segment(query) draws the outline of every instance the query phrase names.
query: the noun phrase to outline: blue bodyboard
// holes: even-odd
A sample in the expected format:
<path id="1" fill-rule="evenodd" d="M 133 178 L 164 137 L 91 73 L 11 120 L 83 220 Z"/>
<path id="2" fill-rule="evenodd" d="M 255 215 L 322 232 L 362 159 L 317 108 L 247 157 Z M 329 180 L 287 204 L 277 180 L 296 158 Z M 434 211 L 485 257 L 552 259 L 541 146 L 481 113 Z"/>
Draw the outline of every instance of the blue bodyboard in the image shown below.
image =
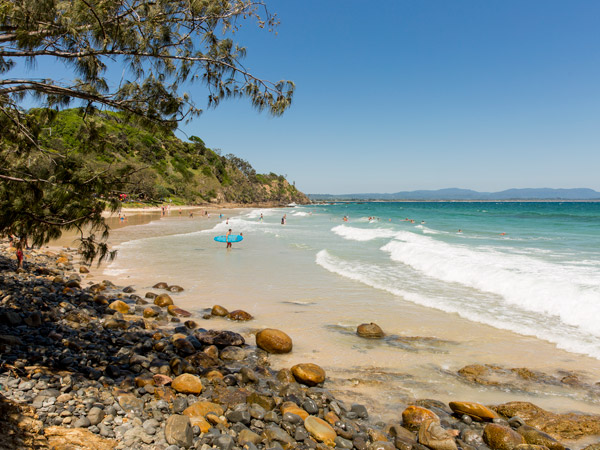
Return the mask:
<path id="1" fill-rule="evenodd" d="M 223 235 L 219 236 L 215 236 L 214 241 L 226 243 L 224 242 L 229 242 L 233 243 L 242 241 L 243 240 L 243 236 L 239 235 L 230 235 L 228 240 L 227 241 L 227 236 Z"/>

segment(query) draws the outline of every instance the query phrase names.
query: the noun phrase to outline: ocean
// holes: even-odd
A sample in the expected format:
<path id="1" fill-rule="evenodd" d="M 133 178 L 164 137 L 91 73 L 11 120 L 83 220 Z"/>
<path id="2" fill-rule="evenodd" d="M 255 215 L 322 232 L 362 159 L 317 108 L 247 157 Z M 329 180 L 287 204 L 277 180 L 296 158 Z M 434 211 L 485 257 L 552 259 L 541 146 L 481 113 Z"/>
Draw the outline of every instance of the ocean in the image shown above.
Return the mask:
<path id="1" fill-rule="evenodd" d="M 570 389 L 563 386 L 522 386 L 518 389 L 468 384 L 455 374 L 463 365 L 486 364 L 507 368 L 526 367 L 559 379 L 566 374 L 576 374 L 583 384 L 593 386 L 600 378 L 600 202 L 368 202 L 315 205 L 276 209 L 237 210 L 228 217 L 177 214 L 142 225 L 115 230 L 111 239 L 120 255 L 104 269 L 104 275 L 133 286 L 142 294 L 158 281 L 182 285 L 186 291 L 173 296 L 177 304 L 195 313 L 202 327 L 238 330 L 253 344 L 252 332 L 265 327 L 280 328 L 294 339 L 294 352 L 274 358 L 274 365 L 283 367 L 299 362 L 316 362 L 327 369 L 340 389 L 381 398 L 391 405 L 418 397 L 495 402 L 524 399 L 550 409 L 595 410 L 599 400 L 585 389 Z M 256 320 L 244 323 L 200 318 L 215 304 L 252 313 Z M 356 336 L 356 325 L 377 322 L 389 337 L 381 341 L 367 341 Z M 230 229 L 245 238 L 230 250 L 212 239 Z"/>

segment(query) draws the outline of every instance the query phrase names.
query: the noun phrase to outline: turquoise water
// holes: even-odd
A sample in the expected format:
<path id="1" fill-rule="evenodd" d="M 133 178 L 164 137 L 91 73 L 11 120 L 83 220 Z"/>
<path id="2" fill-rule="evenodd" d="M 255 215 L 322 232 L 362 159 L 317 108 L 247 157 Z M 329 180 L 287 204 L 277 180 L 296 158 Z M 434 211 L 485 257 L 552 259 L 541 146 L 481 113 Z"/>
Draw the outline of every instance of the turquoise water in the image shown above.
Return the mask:
<path id="1" fill-rule="evenodd" d="M 244 211 L 228 220 L 213 217 L 207 221 L 172 218 L 125 229 L 117 260 L 109 266 L 108 274 L 123 276 L 141 285 L 148 280 L 167 279 L 185 286 L 188 304 L 195 298 L 214 298 L 218 300 L 243 296 L 263 314 L 265 298 L 287 300 L 301 304 L 316 303 L 330 311 L 356 310 L 352 320 L 380 311 L 394 311 L 394 303 L 408 302 L 458 316 L 469 321 L 545 340 L 562 349 L 600 359 L 600 203 L 509 203 L 443 202 L 383 203 L 353 203 Z M 214 236 L 225 233 L 230 227 L 234 234 L 242 232 L 245 239 L 228 252 L 213 240 Z M 287 224 L 281 225 L 282 214 L 287 214 Z"/>
<path id="2" fill-rule="evenodd" d="M 330 230 L 345 241 L 318 253 L 316 262 L 328 270 L 390 292 L 416 303 L 458 314 L 470 320 L 548 340 L 567 350 L 600 358 L 600 322 L 596 319 L 600 313 L 600 203 L 556 203 L 550 202 L 488 203 L 437 202 L 433 203 L 385 203 L 343 204 L 319 207 L 313 210 L 332 217 L 348 216 L 348 221 Z"/>

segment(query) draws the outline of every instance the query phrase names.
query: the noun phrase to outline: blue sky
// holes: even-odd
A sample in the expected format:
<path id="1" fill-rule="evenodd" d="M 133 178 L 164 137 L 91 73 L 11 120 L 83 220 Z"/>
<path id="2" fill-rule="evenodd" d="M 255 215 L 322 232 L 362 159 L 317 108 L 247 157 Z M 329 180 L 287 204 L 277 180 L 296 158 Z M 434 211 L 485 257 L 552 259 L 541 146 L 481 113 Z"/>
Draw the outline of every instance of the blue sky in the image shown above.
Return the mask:
<path id="1" fill-rule="evenodd" d="M 273 80 L 292 79 L 297 87 L 292 108 L 279 118 L 256 112 L 246 100 L 227 101 L 181 128 L 184 133 L 201 137 L 209 147 L 247 159 L 258 171 L 284 174 L 306 193 L 394 192 L 404 190 L 456 187 L 493 191 L 516 187 L 589 187 L 600 191 L 600 1 L 509 0 L 493 2 L 477 0 L 383 0 L 378 2 L 321 0 L 267 1 L 270 10 L 277 13 L 281 21 L 277 36 L 245 23 L 237 38 L 249 51 L 244 63 L 259 76 Z M 190 90 L 200 107 L 205 105 L 205 92 L 200 85 Z"/>

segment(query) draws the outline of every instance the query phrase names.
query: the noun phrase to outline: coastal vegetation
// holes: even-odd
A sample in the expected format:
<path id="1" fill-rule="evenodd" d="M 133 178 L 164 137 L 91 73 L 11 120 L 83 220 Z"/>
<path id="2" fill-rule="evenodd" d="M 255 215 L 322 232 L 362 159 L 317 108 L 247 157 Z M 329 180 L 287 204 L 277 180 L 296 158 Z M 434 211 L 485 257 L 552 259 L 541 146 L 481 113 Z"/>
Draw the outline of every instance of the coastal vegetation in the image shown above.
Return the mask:
<path id="1" fill-rule="evenodd" d="M 187 200 L 251 202 L 265 198 L 285 198 L 285 192 L 293 191 L 283 179 L 273 175 L 261 176 L 253 174 L 246 163 L 234 157 L 225 158 L 204 146 L 199 138 L 187 144 L 177 141 L 172 133 L 181 121 L 198 117 L 202 111 L 186 91 L 200 86 L 210 108 L 225 99 L 245 97 L 259 110 L 279 116 L 291 105 L 294 88 L 292 81 L 271 82 L 249 72 L 241 62 L 247 50 L 233 39 L 235 32 L 245 21 L 272 32 L 278 21 L 261 1 L 181 0 L 157 0 L 150 3 L 143 0 L 62 1 L 54 0 L 17 0 L 2 3 L 0 9 L 0 115 L 2 134 L 0 144 L 0 231 L 28 237 L 31 243 L 41 245 L 58 236 L 67 228 L 80 231 L 82 255 L 87 259 L 107 257 L 108 249 L 104 242 L 109 232 L 101 213 L 106 209 L 116 211 L 121 206 L 119 194 L 128 193 L 146 198 L 173 196 Z M 61 64 L 65 71 L 47 70 L 49 62 Z M 32 98 L 42 106 L 31 111 Z M 79 105 L 77 110 L 61 111 Z"/>

